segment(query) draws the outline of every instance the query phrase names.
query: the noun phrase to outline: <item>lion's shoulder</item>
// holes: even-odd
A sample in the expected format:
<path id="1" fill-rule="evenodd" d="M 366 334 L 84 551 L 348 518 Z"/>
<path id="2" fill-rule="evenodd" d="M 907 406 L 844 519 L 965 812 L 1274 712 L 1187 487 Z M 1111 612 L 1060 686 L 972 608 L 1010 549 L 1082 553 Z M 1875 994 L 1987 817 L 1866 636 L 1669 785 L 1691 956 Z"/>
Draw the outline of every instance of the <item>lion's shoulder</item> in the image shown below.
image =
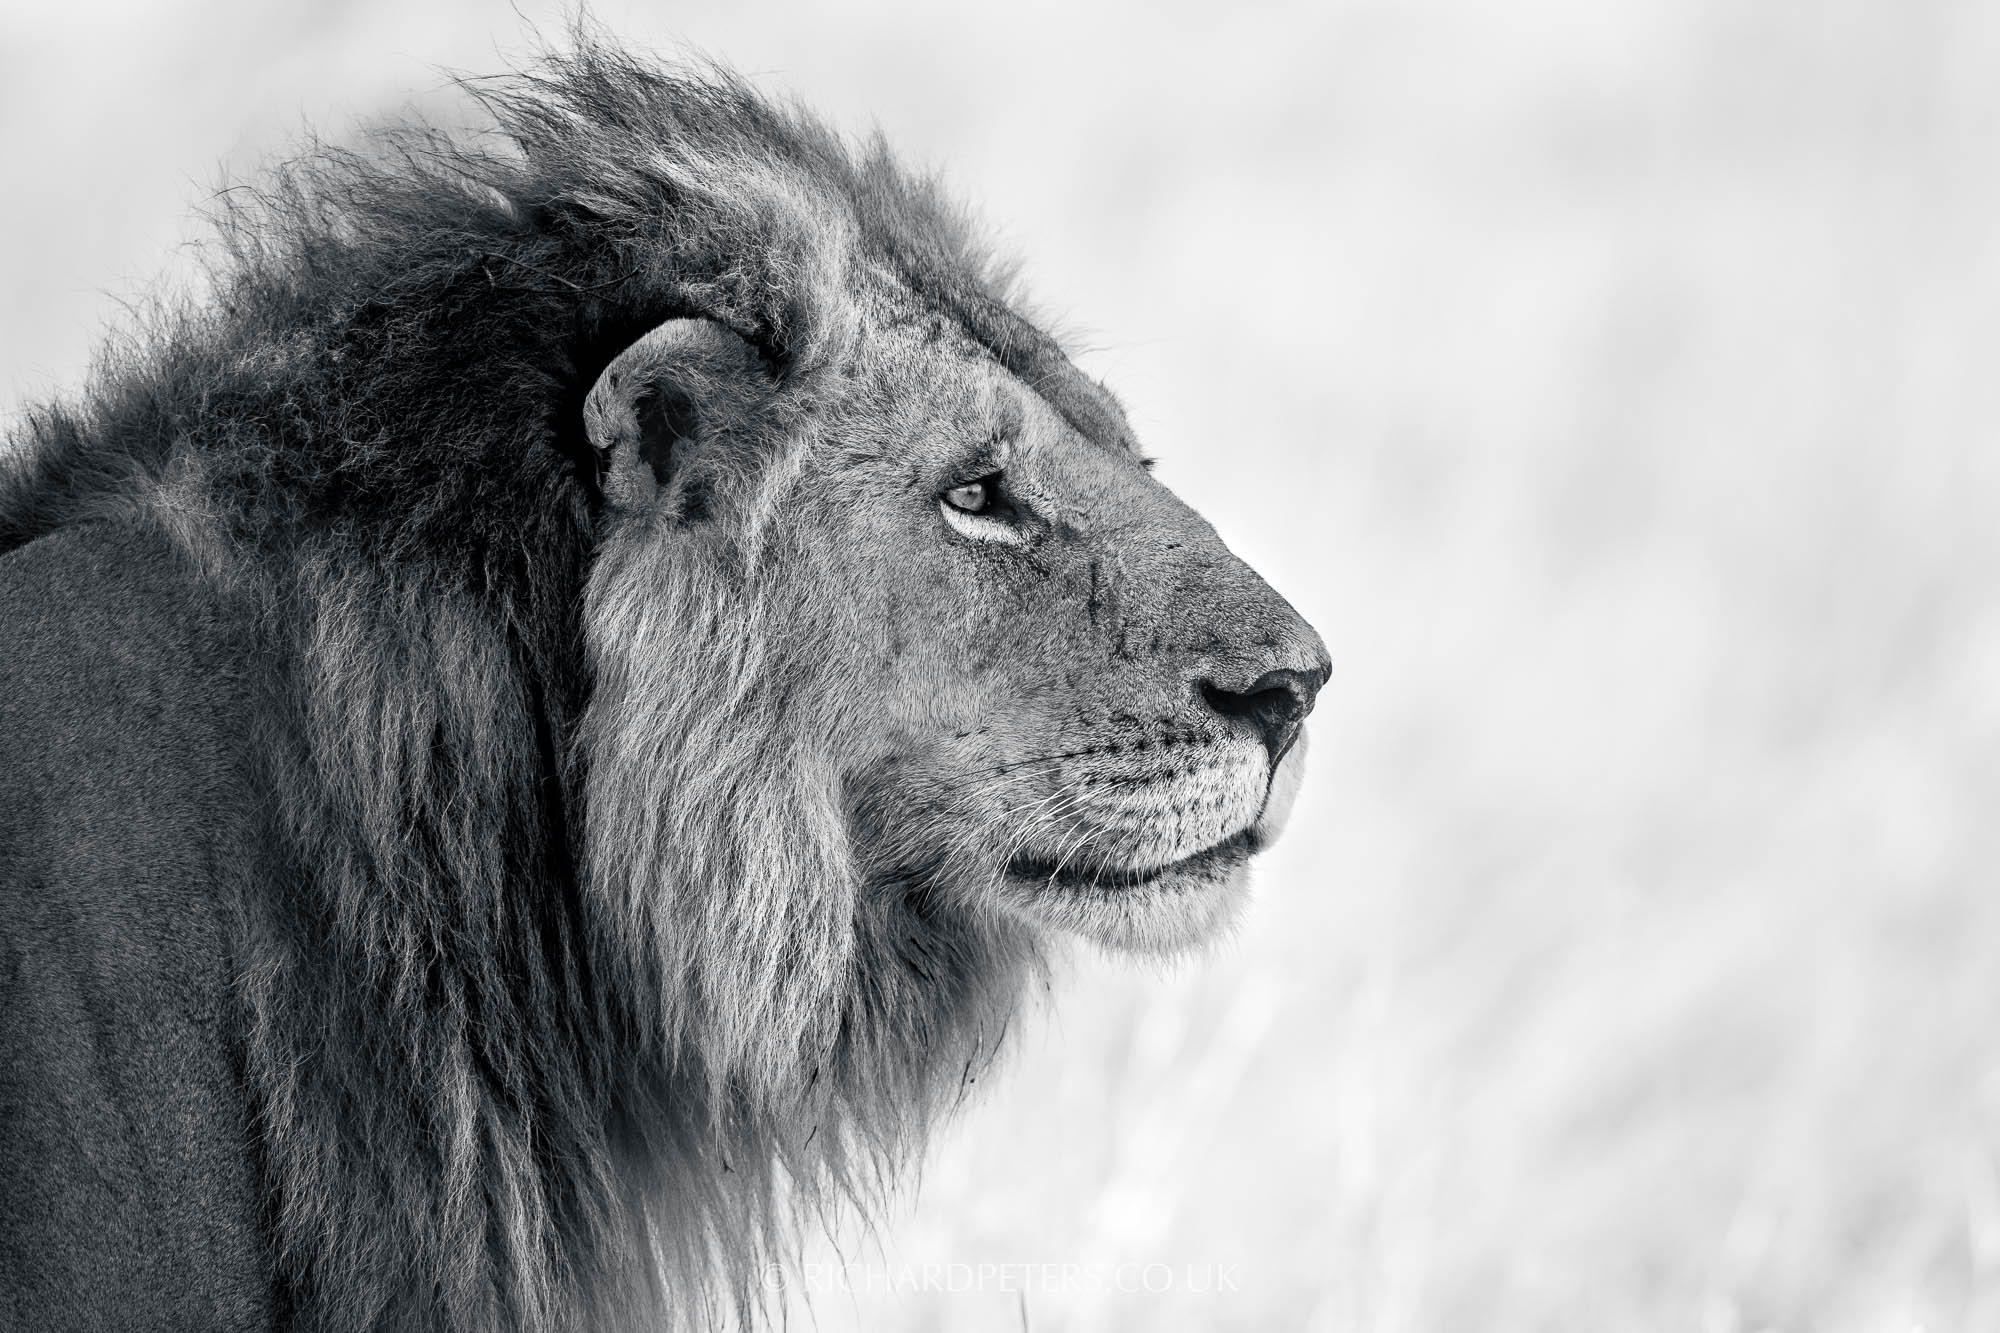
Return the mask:
<path id="1" fill-rule="evenodd" d="M 91 774 L 143 750 L 152 769 L 181 781 L 218 769 L 221 749 L 234 749 L 216 724 L 244 683 L 233 657 L 239 632 L 212 583 L 200 577 L 167 537 L 137 524 L 106 522 L 67 527 L 0 555 L 0 623 L 8 628 L 9 650 L 0 656 L 0 732 L 8 735 L 11 763 L 0 767 L 0 779 L 23 801 L 39 794 L 56 799 L 95 779 Z"/>
<path id="2" fill-rule="evenodd" d="M 13 1293 L 29 1310 L 69 1312 L 79 1326 L 120 1324 L 136 1309 L 178 1314 L 189 1327 L 258 1327 L 269 1282 L 256 1225 L 255 1172 L 233 1066 L 224 894 L 251 864 L 248 775 L 229 725 L 239 685 L 215 654 L 216 612 L 166 549 L 136 530 L 95 524 L 65 530 L 0 556 L 0 811 L 0 1176 L 0 1253 L 26 1285 Z M 213 1278 L 201 1291 L 173 1279 L 197 1271 Z"/>
<path id="3" fill-rule="evenodd" d="M 198 906 L 186 896 L 214 879 L 218 859 L 252 836 L 238 812 L 252 807 L 244 646 L 247 629 L 166 538 L 139 525 L 101 522 L 68 527 L 0 556 L 0 617 L 8 642 L 0 661 L 0 806 L 0 893 L 16 894 L 42 874 L 13 873 L 12 862 L 64 868 L 63 892 L 99 895 L 105 912 L 73 925 L 77 938 L 138 922 L 183 919 Z M 156 942 L 170 954 L 175 943 L 151 933 L 120 948 L 127 954 Z"/>

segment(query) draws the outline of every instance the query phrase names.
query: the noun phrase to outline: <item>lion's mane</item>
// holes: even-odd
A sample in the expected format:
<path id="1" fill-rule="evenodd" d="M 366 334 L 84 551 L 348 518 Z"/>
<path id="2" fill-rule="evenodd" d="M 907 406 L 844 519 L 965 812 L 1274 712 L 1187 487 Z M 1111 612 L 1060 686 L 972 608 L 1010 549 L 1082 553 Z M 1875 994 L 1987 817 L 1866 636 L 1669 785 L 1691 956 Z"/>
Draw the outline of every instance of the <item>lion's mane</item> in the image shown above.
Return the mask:
<path id="1" fill-rule="evenodd" d="M 790 1212 L 870 1193 L 995 1049 L 1037 955 L 1022 935 L 862 881 L 809 682 L 762 657 L 764 605 L 742 593 L 746 571 L 782 568 L 788 536 L 756 505 L 724 568 L 672 561 L 640 539 L 600 549 L 596 462 L 580 427 L 583 398 L 609 358 L 664 318 L 699 314 L 741 333 L 788 391 L 771 427 L 811 443 L 812 376 L 855 337 L 853 274 L 881 274 L 963 329 L 1080 424 L 1099 411 L 1052 343 L 1008 306 L 955 210 L 875 148 L 862 152 L 719 70 L 664 69 L 590 40 L 525 72 L 469 87 L 494 121 L 481 135 L 393 127 L 360 152 L 317 146 L 258 186 L 224 193 L 212 294 L 108 357 L 85 399 L 29 413 L 0 486 L 0 551 L 104 516 L 154 525 L 232 612 L 262 770 L 264 892 L 227 904 L 247 1088 L 283 1315 L 313 1329 L 622 1327 L 668 1311 L 699 1322 L 754 1301 L 754 1266 L 781 1244 Z"/>

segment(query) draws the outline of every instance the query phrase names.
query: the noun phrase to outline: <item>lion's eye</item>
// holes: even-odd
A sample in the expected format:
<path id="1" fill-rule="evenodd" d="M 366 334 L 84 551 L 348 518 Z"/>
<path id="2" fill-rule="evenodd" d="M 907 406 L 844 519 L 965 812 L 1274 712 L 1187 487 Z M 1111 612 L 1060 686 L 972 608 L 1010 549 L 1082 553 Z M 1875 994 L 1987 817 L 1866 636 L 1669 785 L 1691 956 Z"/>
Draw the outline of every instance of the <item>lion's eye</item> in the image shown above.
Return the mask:
<path id="1" fill-rule="evenodd" d="M 1026 515 L 1013 497 L 1001 487 L 1003 473 L 996 471 L 978 479 L 952 487 L 939 494 L 937 501 L 942 517 L 961 537 L 978 542 L 1023 546 L 1031 540 L 1032 530 L 1025 521 Z"/>
<path id="2" fill-rule="evenodd" d="M 947 505 L 962 512 L 977 515 L 985 514 L 992 510 L 998 487 L 999 475 L 998 473 L 944 491 L 942 498 Z"/>

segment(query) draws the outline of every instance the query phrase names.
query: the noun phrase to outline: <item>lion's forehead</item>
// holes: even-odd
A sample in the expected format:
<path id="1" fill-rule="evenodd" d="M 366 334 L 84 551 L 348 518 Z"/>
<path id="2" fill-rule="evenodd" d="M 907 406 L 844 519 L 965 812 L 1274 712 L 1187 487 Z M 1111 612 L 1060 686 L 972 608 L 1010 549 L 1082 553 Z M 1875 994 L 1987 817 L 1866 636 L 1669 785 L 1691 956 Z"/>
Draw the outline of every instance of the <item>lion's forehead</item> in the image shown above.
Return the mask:
<path id="1" fill-rule="evenodd" d="M 1005 437 L 1021 433 L 1034 415 L 1044 417 L 1047 427 L 1062 426 L 1089 443 L 1123 454 L 1138 454 L 1138 444 L 1119 402 L 1106 387 L 1083 372 L 1056 340 L 1003 303 L 981 300 L 975 307 L 959 308 L 937 297 L 921 295 L 904 286 L 872 283 L 856 295 L 861 315 L 856 346 L 860 371 L 875 389 L 899 393 L 905 403 L 968 431 Z"/>

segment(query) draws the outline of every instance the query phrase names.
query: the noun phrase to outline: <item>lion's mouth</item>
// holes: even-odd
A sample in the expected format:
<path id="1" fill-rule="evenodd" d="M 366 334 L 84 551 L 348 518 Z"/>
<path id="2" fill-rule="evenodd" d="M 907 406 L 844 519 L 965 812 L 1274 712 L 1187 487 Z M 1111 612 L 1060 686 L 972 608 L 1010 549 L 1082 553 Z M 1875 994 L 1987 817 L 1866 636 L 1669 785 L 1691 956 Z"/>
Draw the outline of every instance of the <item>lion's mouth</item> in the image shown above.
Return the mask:
<path id="1" fill-rule="evenodd" d="M 1185 872 L 1198 872 L 1252 855 L 1258 850 L 1260 841 L 1255 826 L 1248 827 L 1210 847 L 1179 860 L 1146 869 L 1127 869 L 1073 861 L 1055 862 L 1031 855 L 1016 856 L 1006 867 L 1009 877 L 1075 890 L 1121 890 L 1137 888 L 1167 876 Z"/>

